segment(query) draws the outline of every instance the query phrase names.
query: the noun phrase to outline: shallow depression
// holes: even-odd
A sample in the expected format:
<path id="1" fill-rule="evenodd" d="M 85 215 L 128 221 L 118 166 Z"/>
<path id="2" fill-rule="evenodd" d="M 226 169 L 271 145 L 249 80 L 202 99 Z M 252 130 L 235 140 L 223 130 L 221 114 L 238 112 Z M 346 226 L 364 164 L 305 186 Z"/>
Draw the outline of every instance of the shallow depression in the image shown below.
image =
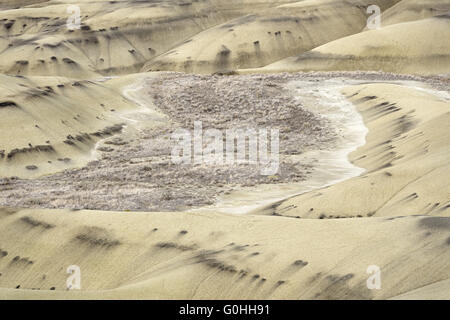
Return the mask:
<path id="1" fill-rule="evenodd" d="M 365 144 L 365 138 L 368 132 L 361 115 L 357 111 L 353 104 L 346 99 L 340 91 L 346 86 L 341 80 L 328 80 L 317 82 L 294 80 L 285 85 L 301 100 L 304 108 L 321 117 L 328 119 L 339 134 L 339 140 L 334 150 L 320 150 L 308 151 L 299 155 L 294 155 L 295 160 L 306 163 L 315 162 L 308 180 L 295 183 L 273 184 L 267 184 L 244 188 L 234 191 L 227 195 L 220 196 L 214 205 L 190 210 L 203 212 L 207 211 L 237 214 L 258 213 L 267 206 L 290 197 L 321 188 L 355 177 L 363 173 L 364 169 L 356 166 L 349 161 L 348 155 L 359 147 Z"/>

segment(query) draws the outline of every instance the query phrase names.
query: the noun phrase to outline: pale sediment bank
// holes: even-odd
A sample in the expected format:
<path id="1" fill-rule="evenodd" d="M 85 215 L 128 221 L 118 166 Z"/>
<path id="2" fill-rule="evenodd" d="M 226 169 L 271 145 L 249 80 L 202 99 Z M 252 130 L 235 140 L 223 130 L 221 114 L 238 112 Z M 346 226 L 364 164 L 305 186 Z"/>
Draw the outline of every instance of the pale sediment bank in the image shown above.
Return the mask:
<path id="1" fill-rule="evenodd" d="M 362 115 L 369 130 L 366 144 L 350 155 L 351 162 L 367 170 L 364 174 L 335 185 L 289 199 L 272 208 L 271 213 L 291 217 L 331 219 L 340 218 L 404 215 L 421 215 L 448 216 L 450 208 L 447 175 L 448 169 L 449 135 L 447 123 L 449 115 L 448 85 L 443 82 L 441 86 L 430 86 L 426 83 L 407 81 L 380 81 L 359 83 L 349 79 L 349 86 L 342 91 L 355 104 Z"/>

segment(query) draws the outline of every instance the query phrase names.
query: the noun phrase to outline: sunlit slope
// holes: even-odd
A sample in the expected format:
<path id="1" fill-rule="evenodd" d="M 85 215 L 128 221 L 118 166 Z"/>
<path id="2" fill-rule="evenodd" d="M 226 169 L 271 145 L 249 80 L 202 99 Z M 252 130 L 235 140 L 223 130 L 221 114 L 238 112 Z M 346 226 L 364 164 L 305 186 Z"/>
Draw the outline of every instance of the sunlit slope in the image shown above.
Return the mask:
<path id="1" fill-rule="evenodd" d="M 304 52 L 333 40 L 360 32 L 366 25 L 367 16 L 366 9 L 371 4 L 379 4 L 384 10 L 397 2 L 384 0 L 377 1 L 355 0 L 347 1 L 337 0 L 309 0 L 283 5 L 269 9 L 259 14 L 252 14 L 232 20 L 213 28 L 204 31 L 193 37 L 171 50 L 149 61 L 144 67 L 144 71 L 166 70 L 201 73 L 227 72 L 238 69 L 260 67 L 281 59 Z"/>
<path id="2" fill-rule="evenodd" d="M 117 91 L 105 86 L 101 82 L 77 81 L 67 78 L 45 77 L 30 77 L 30 78 L 0 75 L 0 177 L 9 177 L 13 176 L 28 177 L 38 176 L 49 173 L 84 164 L 89 160 L 93 159 L 92 150 L 96 142 L 105 137 L 109 137 L 122 130 L 122 125 L 124 121 L 121 117 L 121 113 L 127 110 L 131 110 L 136 107 L 132 102 L 128 101 Z"/>
<path id="3" fill-rule="evenodd" d="M 145 62 L 177 45 L 186 39 L 204 30 L 250 12 L 255 12 L 274 5 L 272 1 L 231 1 L 206 0 L 193 2 L 165 1 L 102 1 L 78 1 L 82 24 L 80 30 L 68 30 L 67 25 L 68 18 L 72 15 L 66 10 L 74 3 L 70 1 L 47 2 L 14 10 L 3 11 L 0 23 L 0 73 L 27 75 L 53 75 L 83 78 L 93 77 L 97 74 L 118 74 L 138 72 Z M 278 3 L 286 3 L 292 1 L 282 1 Z"/>
<path id="4" fill-rule="evenodd" d="M 360 176 L 326 188 L 298 196 L 281 203 L 272 213 L 296 217 L 326 219 L 352 217 L 426 215 L 450 217 L 450 191 L 448 182 L 450 142 L 450 130 L 448 124 L 450 120 L 450 103 L 425 91 L 392 84 L 368 84 L 347 88 L 344 92 L 359 109 L 369 130 L 366 144 L 351 155 L 350 160 L 356 165 L 365 169 L 365 173 Z"/>
<path id="5" fill-rule="evenodd" d="M 450 279 L 446 280 L 440 281 L 429 285 L 395 297 L 391 298 L 393 300 L 450 300 Z"/>
<path id="6" fill-rule="evenodd" d="M 256 70 L 243 70 L 243 72 L 255 72 L 308 71 L 312 70 L 321 71 L 337 71 L 344 70 L 348 71 L 359 70 L 415 74 L 442 74 L 450 72 L 450 42 L 446 41 L 450 27 L 450 15 L 445 15 L 432 18 L 392 25 L 376 30 L 367 31 L 331 42 L 300 55 L 288 58 Z"/>
<path id="7" fill-rule="evenodd" d="M 398 3 L 382 13 L 381 20 L 382 26 L 392 25 L 393 24 L 429 18 L 435 16 L 442 15 L 450 12 L 450 1 L 446 0 L 403 0 Z"/>
<path id="8" fill-rule="evenodd" d="M 392 220 L 384 218 L 333 220 L 300 219 L 260 216 L 236 216 L 213 214 L 175 213 L 128 213 L 51 210 L 24 210 L 0 209 L 0 288 L 0 298 L 83 298 L 104 299 L 111 298 L 134 299 L 374 299 L 393 297 L 450 278 L 448 263 L 450 252 L 448 238 L 449 218 L 425 217 L 409 217 Z M 72 265 L 80 266 L 82 291 L 67 292 L 66 288 L 67 268 Z M 382 290 L 369 290 L 366 285 L 368 275 L 365 270 L 372 265 L 380 266 L 382 274 Z"/>

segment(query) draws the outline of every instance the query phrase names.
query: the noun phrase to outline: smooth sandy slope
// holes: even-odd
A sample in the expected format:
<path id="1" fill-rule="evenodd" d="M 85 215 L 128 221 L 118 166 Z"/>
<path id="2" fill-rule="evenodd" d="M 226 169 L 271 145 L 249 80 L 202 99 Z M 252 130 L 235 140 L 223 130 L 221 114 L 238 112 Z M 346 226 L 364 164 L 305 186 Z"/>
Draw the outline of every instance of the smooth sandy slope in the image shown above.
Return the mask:
<path id="1" fill-rule="evenodd" d="M 381 7 L 381 29 L 370 30 L 365 26 L 360 33 L 344 37 L 317 47 L 312 50 L 275 62 L 257 70 L 249 69 L 240 71 L 241 73 L 254 72 L 311 71 L 309 70 L 335 71 L 344 70 L 349 71 L 356 70 L 379 71 L 412 74 L 442 74 L 449 73 L 450 67 L 450 43 L 448 39 L 450 3 L 444 0 L 402 0 L 385 10 Z M 443 41 L 434 41 L 439 38 Z"/>
<path id="2" fill-rule="evenodd" d="M 382 26 L 386 26 L 398 23 L 407 22 L 417 20 L 425 19 L 436 16 L 446 14 L 450 9 L 450 4 L 445 0 L 402 0 L 388 9 L 382 13 Z"/>
<path id="3" fill-rule="evenodd" d="M 432 88 L 424 82 L 369 81 L 356 85 L 350 83 L 342 91 L 361 113 L 369 131 L 365 145 L 350 155 L 351 162 L 367 171 L 361 176 L 276 203 L 249 215 L 189 212 L 159 213 L 113 212 L 0 208 L 0 299 L 102 299 L 109 298 L 132 299 L 218 299 L 222 298 L 263 299 L 450 299 L 450 216 L 449 162 L 450 148 L 448 78 L 442 77 L 437 82 L 446 82 L 444 89 Z M 399 1 L 333 0 L 279 1 L 253 0 L 180 2 L 80 1 L 83 29 L 70 32 L 66 27 L 68 1 L 32 1 L 0 1 L 0 178 L 15 176 L 30 178 L 84 165 L 97 157 L 95 149 L 99 141 L 120 131 L 128 113 L 141 111 L 126 88 L 148 74 L 133 74 L 140 71 L 157 70 L 193 71 L 201 73 L 265 72 L 311 70 L 376 70 L 420 74 L 444 74 L 450 71 L 448 1 L 403 0 Z M 366 31 L 366 5 L 378 3 L 383 8 L 382 29 Z M 67 268 L 71 265 L 81 266 L 83 291 L 66 291 Z M 375 264 L 382 269 L 382 290 L 367 290 L 367 268 Z M 106 82 L 104 76 L 118 76 Z"/>
<path id="4" fill-rule="evenodd" d="M 446 41 L 450 24 L 449 14 L 426 19 L 390 25 L 377 30 L 370 30 L 333 41 L 297 56 L 288 58 L 252 72 L 308 71 L 313 70 L 329 71 L 342 70 L 353 70 L 382 71 L 410 74 L 440 74 L 449 73 L 450 59 L 450 41 Z M 435 39 L 442 39 L 442 41 L 435 41 Z M 250 70 L 243 70 L 243 72 L 250 72 Z"/>
<path id="5" fill-rule="evenodd" d="M 95 159 L 94 148 L 99 141 L 121 131 L 127 122 L 123 115 L 138 108 L 134 103 L 121 94 L 120 90 L 114 89 L 114 84 L 121 81 L 111 81 L 107 87 L 102 81 L 75 80 L 59 77 L 18 77 L 0 74 L 1 113 L 0 120 L 0 156 L 0 176 L 36 177 L 70 168 L 84 165 L 89 161 Z"/>
<path id="6" fill-rule="evenodd" d="M 1 298 L 117 298 L 134 299 L 138 298 L 175 299 L 241 298 L 338 299 L 376 299 L 393 297 L 449 278 L 448 218 L 418 216 L 394 219 L 386 218 L 370 218 L 339 220 L 297 219 L 257 216 L 233 216 L 212 214 L 176 213 L 155 213 L 147 214 L 26 210 L 20 211 L 2 210 L 2 251 L 9 253 L 1 259 L 3 287 L 14 288 L 20 286 L 24 290 L 0 289 Z M 81 267 L 84 292 L 65 291 L 66 267 L 75 264 Z M 382 290 L 371 291 L 366 288 L 367 266 L 376 264 L 382 268 Z M 439 293 L 448 298 L 448 287 L 443 286 Z"/>

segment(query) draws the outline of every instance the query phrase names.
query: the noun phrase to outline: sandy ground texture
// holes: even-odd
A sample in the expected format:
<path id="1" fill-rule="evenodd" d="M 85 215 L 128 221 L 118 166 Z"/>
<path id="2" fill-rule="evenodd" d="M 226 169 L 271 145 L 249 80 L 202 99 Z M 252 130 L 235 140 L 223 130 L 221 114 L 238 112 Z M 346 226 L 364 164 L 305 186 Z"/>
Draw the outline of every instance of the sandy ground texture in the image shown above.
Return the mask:
<path id="1" fill-rule="evenodd" d="M 445 14 L 450 10 L 450 6 L 447 0 L 402 0 L 393 6 L 383 12 L 381 18 L 382 26 L 386 26 L 394 24 L 424 19 Z"/>
<path id="2" fill-rule="evenodd" d="M 223 299 L 450 299 L 450 274 L 449 103 L 449 2 L 444 0 L 213 0 L 186 1 L 80 0 L 81 29 L 72 31 L 66 26 L 70 1 L 0 0 L 0 299 Z M 272 122 L 282 129 L 281 170 L 279 175 L 263 177 L 238 165 L 224 168 L 202 165 L 181 169 L 168 166 L 170 133 L 177 128 L 189 128 L 200 118 L 206 128 L 234 126 L 268 127 Z M 381 6 L 381 29 L 367 30 L 367 6 L 375 4 Z M 68 266 L 80 266 L 82 291 L 67 291 Z M 380 266 L 382 283 L 380 291 L 367 289 L 368 266 Z M 225 214 L 246 204 L 257 205 L 246 209 L 247 214 Z M 187 71 L 205 75 L 181 75 L 171 71 Z M 267 74 L 313 70 L 309 73 Z"/>
<path id="3" fill-rule="evenodd" d="M 366 145 L 350 155 L 350 159 L 358 166 L 366 168 L 366 173 L 361 176 L 323 190 L 293 198 L 277 206 L 274 213 L 291 216 L 300 216 L 306 218 L 320 218 L 347 217 L 356 215 L 371 216 L 383 216 L 423 214 L 448 217 L 450 210 L 450 191 L 448 182 L 449 136 L 445 123 L 449 120 L 449 98 L 448 90 L 435 92 L 430 92 L 416 83 L 412 83 L 408 86 L 397 83 L 373 83 L 344 89 L 345 94 L 355 103 L 362 114 L 369 129 Z"/>
<path id="4" fill-rule="evenodd" d="M 365 175 L 287 201 L 273 208 L 275 215 L 232 215 L 209 213 L 138 213 L 91 211 L 1 209 L 1 282 L 0 295 L 4 298 L 54 298 L 58 299 L 101 298 L 217 298 L 364 299 L 449 297 L 448 285 L 449 235 L 447 167 L 449 134 L 447 128 L 448 105 L 445 82 L 430 80 L 434 87 L 416 83 L 372 82 L 366 84 L 349 86 L 343 91 L 360 111 L 369 129 L 366 145 L 352 155 L 351 160 L 367 170 Z M 66 270 L 69 265 L 81 266 L 84 291 L 65 291 Z M 367 268 L 370 264 L 380 266 L 383 277 L 383 289 L 372 291 L 366 288 Z M 382 203 L 382 210 L 373 210 Z M 427 110 L 419 108 L 425 102 Z"/>
<path id="5" fill-rule="evenodd" d="M 28 77 L 4 75 L 0 75 L 0 148 L 0 176 L 36 177 L 73 167 L 82 166 L 95 158 L 93 151 L 98 141 L 122 131 L 125 121 L 121 116 L 131 110 L 136 110 L 136 105 L 113 88 L 104 86 L 102 81 L 77 81 L 69 78 L 55 77 Z"/>
<path id="6" fill-rule="evenodd" d="M 106 299 L 111 298 L 134 299 L 222 299 L 381 299 L 394 297 L 449 279 L 449 218 L 439 217 L 413 216 L 400 219 L 376 218 L 319 220 L 315 219 L 295 219 L 266 216 L 238 216 L 191 213 L 121 213 L 93 211 L 43 210 L 0 210 L 2 254 L 0 265 L 2 272 L 0 298 Z M 81 268 L 82 291 L 66 291 L 67 268 L 74 264 Z M 373 264 L 382 269 L 382 290 L 367 290 L 367 268 Z M 434 288 L 439 296 L 449 298 L 448 285 Z M 425 291 L 422 297 L 431 298 Z"/>
<path id="7" fill-rule="evenodd" d="M 229 197 L 235 208 L 249 203 L 236 203 L 238 193 L 254 191 L 256 197 L 260 197 L 259 185 L 266 185 L 265 197 L 281 199 L 309 190 L 294 183 L 303 182 L 310 184 L 320 168 L 330 177 L 332 173 L 329 166 L 319 166 L 325 155 L 319 151 L 335 150 L 344 142 L 342 129 L 334 118 L 327 118 L 327 112 L 307 110 L 313 106 L 320 107 L 323 103 L 318 93 L 333 85 L 326 81 L 332 78 L 330 74 L 293 74 L 238 76 L 197 76 L 172 73 L 165 73 L 158 75 L 149 75 L 138 82 L 136 86 L 128 86 L 123 90 L 128 103 L 133 103 L 133 93 L 139 101 L 149 102 L 146 110 L 137 108 L 126 113 L 118 111 L 108 112 L 121 121 L 118 132 L 86 135 L 86 141 L 78 141 L 83 135 L 67 131 L 62 136 L 73 144 L 62 143 L 67 149 L 70 156 L 62 155 L 59 149 L 48 151 L 35 150 L 23 152 L 30 162 L 27 166 L 20 159 L 22 153 L 11 156 L 13 151 L 6 152 L 1 162 L 10 175 L 0 180 L 0 205 L 27 208 L 58 208 L 106 210 L 153 211 L 178 211 L 216 204 L 224 197 Z M 178 143 L 170 137 L 175 130 L 181 128 L 193 131 L 193 121 L 201 121 L 204 132 L 212 128 L 223 131 L 223 139 L 227 129 L 258 129 L 263 128 L 280 130 L 279 169 L 275 174 L 261 175 L 262 166 L 259 162 L 223 164 L 205 161 L 195 164 L 193 154 L 188 165 L 177 165 L 173 161 L 170 154 Z M 91 160 L 87 165 L 72 169 L 60 166 L 75 166 L 71 157 L 77 157 L 80 147 L 84 145 Z M 27 180 L 13 175 L 14 169 L 37 175 Z M 403 124 L 406 131 L 410 127 L 399 112 L 399 124 L 391 130 L 396 132 Z M 384 74 L 374 74 L 373 79 L 395 80 L 400 77 Z M 277 197 L 269 197 L 271 190 L 282 184 L 282 193 Z M 303 81 L 296 86 L 310 88 L 299 92 L 291 89 L 289 83 Z M 393 102 L 381 104 L 380 115 L 392 108 Z M 358 212 L 353 216 L 366 216 L 371 214 L 357 204 Z M 342 156 L 331 154 L 330 161 L 337 162 L 339 157 L 345 158 L 351 150 L 345 151 Z M 321 175 L 313 189 L 329 184 Z M 389 145 L 384 149 L 391 159 L 396 157 Z M 42 165 L 34 154 L 52 157 L 59 160 L 43 158 Z M 342 101 L 333 96 L 339 106 L 339 113 L 343 112 Z M 44 165 L 55 174 L 49 175 L 40 168 Z M 209 142 L 205 137 L 201 144 L 205 148 Z M 443 113 L 447 108 L 446 103 L 442 102 Z M 387 165 L 383 163 L 376 163 L 380 168 Z M 316 210 L 315 215 L 327 214 Z M 369 80 L 361 75 L 361 82 Z M 112 80 L 109 86 L 118 85 Z M 81 116 L 76 123 L 83 123 Z M 272 214 L 281 214 L 276 209 Z M 54 100 L 60 101 L 59 94 Z M 337 171 L 337 181 L 341 177 Z M 103 88 L 110 82 L 105 81 Z M 348 209 L 342 206 L 342 212 Z M 285 210 L 282 205 L 279 210 Z"/>
<path id="8" fill-rule="evenodd" d="M 295 1 L 241 0 L 226 1 L 210 0 L 183 2 L 168 0 L 157 2 L 131 1 L 79 1 L 82 28 L 70 31 L 66 24 L 70 14 L 67 10 L 72 3 L 66 0 L 56 2 L 22 1 L 13 6 L 9 0 L 1 3 L 10 10 L 3 9 L 0 24 L 0 73 L 34 76 L 59 76 L 68 75 L 72 78 L 84 79 L 110 75 L 128 74 L 143 71 L 176 71 L 202 73 L 252 72 L 256 68 L 263 72 L 298 71 L 308 70 L 345 71 L 363 70 L 421 74 L 440 74 L 449 72 L 448 41 L 433 41 L 447 38 L 449 3 L 444 0 L 320 0 Z M 381 11 L 381 29 L 367 31 L 368 10 L 369 5 L 378 5 Z"/>
<path id="9" fill-rule="evenodd" d="M 54 2 L 24 1 L 13 6 L 9 1 L 4 4 L 9 10 L 3 10 L 0 25 L 0 72 L 19 75 L 59 76 L 68 74 L 72 78 L 93 78 L 103 75 L 127 74 L 140 71 L 183 71 L 201 73 L 226 72 L 246 68 L 258 68 L 288 57 L 297 55 L 329 42 L 361 32 L 366 26 L 368 5 L 378 5 L 383 12 L 398 4 L 401 0 L 317 0 L 299 1 L 239 0 L 227 1 L 219 0 L 183 1 L 167 0 L 156 2 L 122 0 L 118 1 L 78 1 L 81 20 L 81 29 L 69 30 L 66 23 L 71 14 L 67 9 L 73 3 L 67 0 Z M 33 5 L 16 8 L 29 3 Z"/>
<path id="10" fill-rule="evenodd" d="M 379 5 L 383 11 L 399 1 L 381 0 L 352 0 L 348 1 L 336 0 L 310 0 L 281 5 L 277 4 L 272 8 L 258 14 L 249 14 L 205 30 L 165 53 L 151 60 L 144 65 L 143 71 L 173 70 L 177 71 L 201 73 L 227 72 L 238 69 L 261 67 L 284 58 L 308 51 L 325 43 L 360 32 L 366 25 L 367 16 L 366 9 L 369 5 Z"/>
<path id="11" fill-rule="evenodd" d="M 436 42 L 434 37 L 445 40 L 450 24 L 450 13 L 430 18 L 390 25 L 376 30 L 370 30 L 333 41 L 297 56 L 288 58 L 251 72 L 272 72 L 321 70 L 325 71 L 340 70 L 382 70 L 388 72 L 393 72 L 409 74 L 445 74 L 450 72 L 450 45 L 448 41 L 442 41 Z M 250 70 L 244 70 L 241 72 L 250 72 Z"/>
<path id="12" fill-rule="evenodd" d="M 74 1 L 67 0 L 43 2 L 32 1 L 8 1 L 3 5 L 8 6 L 11 10 L 3 10 L 0 22 L 0 72 L 10 74 L 52 76 L 70 75 L 70 77 L 84 79 L 107 75 L 127 74 L 139 71 L 145 63 L 170 50 L 198 33 L 230 20 L 250 14 L 256 14 L 269 8 L 295 1 L 243 0 L 224 1 L 220 0 L 180 1 L 173 0 L 153 1 L 138 1 L 128 0 L 112 1 L 106 0 L 90 1 L 86 0 Z M 69 30 L 67 21 L 74 11 L 67 12 L 70 5 L 76 5 L 80 8 L 81 29 Z M 20 7 L 21 4 L 30 4 L 36 2 L 33 6 Z M 0 1 L 1 8 L 4 1 Z"/>
<path id="13" fill-rule="evenodd" d="M 334 149 L 340 135 L 337 128 L 319 113 L 315 114 L 305 109 L 292 91 L 285 87 L 287 81 L 301 77 L 292 75 L 214 77 L 208 76 L 196 76 L 171 73 L 158 76 L 149 76 L 143 81 L 140 98 L 152 103 L 163 119 L 160 126 L 154 126 L 154 113 L 131 112 L 122 116 L 124 129 L 98 144 L 96 150 L 101 156 L 98 161 L 92 161 L 82 168 L 30 180 L 10 177 L 1 180 L 0 203 L 7 206 L 37 208 L 62 208 L 108 210 L 152 211 L 181 210 L 196 206 L 213 204 L 218 195 L 242 187 L 251 187 L 258 184 L 273 184 L 302 181 L 308 178 L 316 160 L 312 158 L 295 159 L 294 156 L 311 150 Z M 260 161 L 228 164 L 203 161 L 198 164 L 194 163 L 194 154 L 191 163 L 184 165 L 175 165 L 170 154 L 178 142 L 172 139 L 172 133 L 181 128 L 193 131 L 195 121 L 201 121 L 204 131 L 211 129 L 222 130 L 224 140 L 228 129 L 264 129 L 280 131 L 279 162 L 277 171 L 266 175 L 260 175 L 264 167 Z M 9 156 L 10 152 L 1 161 L 10 167 L 24 165 Z M 74 138 L 71 147 L 78 151 L 78 140 Z M 209 141 L 205 138 L 201 146 L 205 148 Z M 37 166 L 31 172 L 41 172 Z M 318 79 L 309 79 L 313 83 Z"/>

